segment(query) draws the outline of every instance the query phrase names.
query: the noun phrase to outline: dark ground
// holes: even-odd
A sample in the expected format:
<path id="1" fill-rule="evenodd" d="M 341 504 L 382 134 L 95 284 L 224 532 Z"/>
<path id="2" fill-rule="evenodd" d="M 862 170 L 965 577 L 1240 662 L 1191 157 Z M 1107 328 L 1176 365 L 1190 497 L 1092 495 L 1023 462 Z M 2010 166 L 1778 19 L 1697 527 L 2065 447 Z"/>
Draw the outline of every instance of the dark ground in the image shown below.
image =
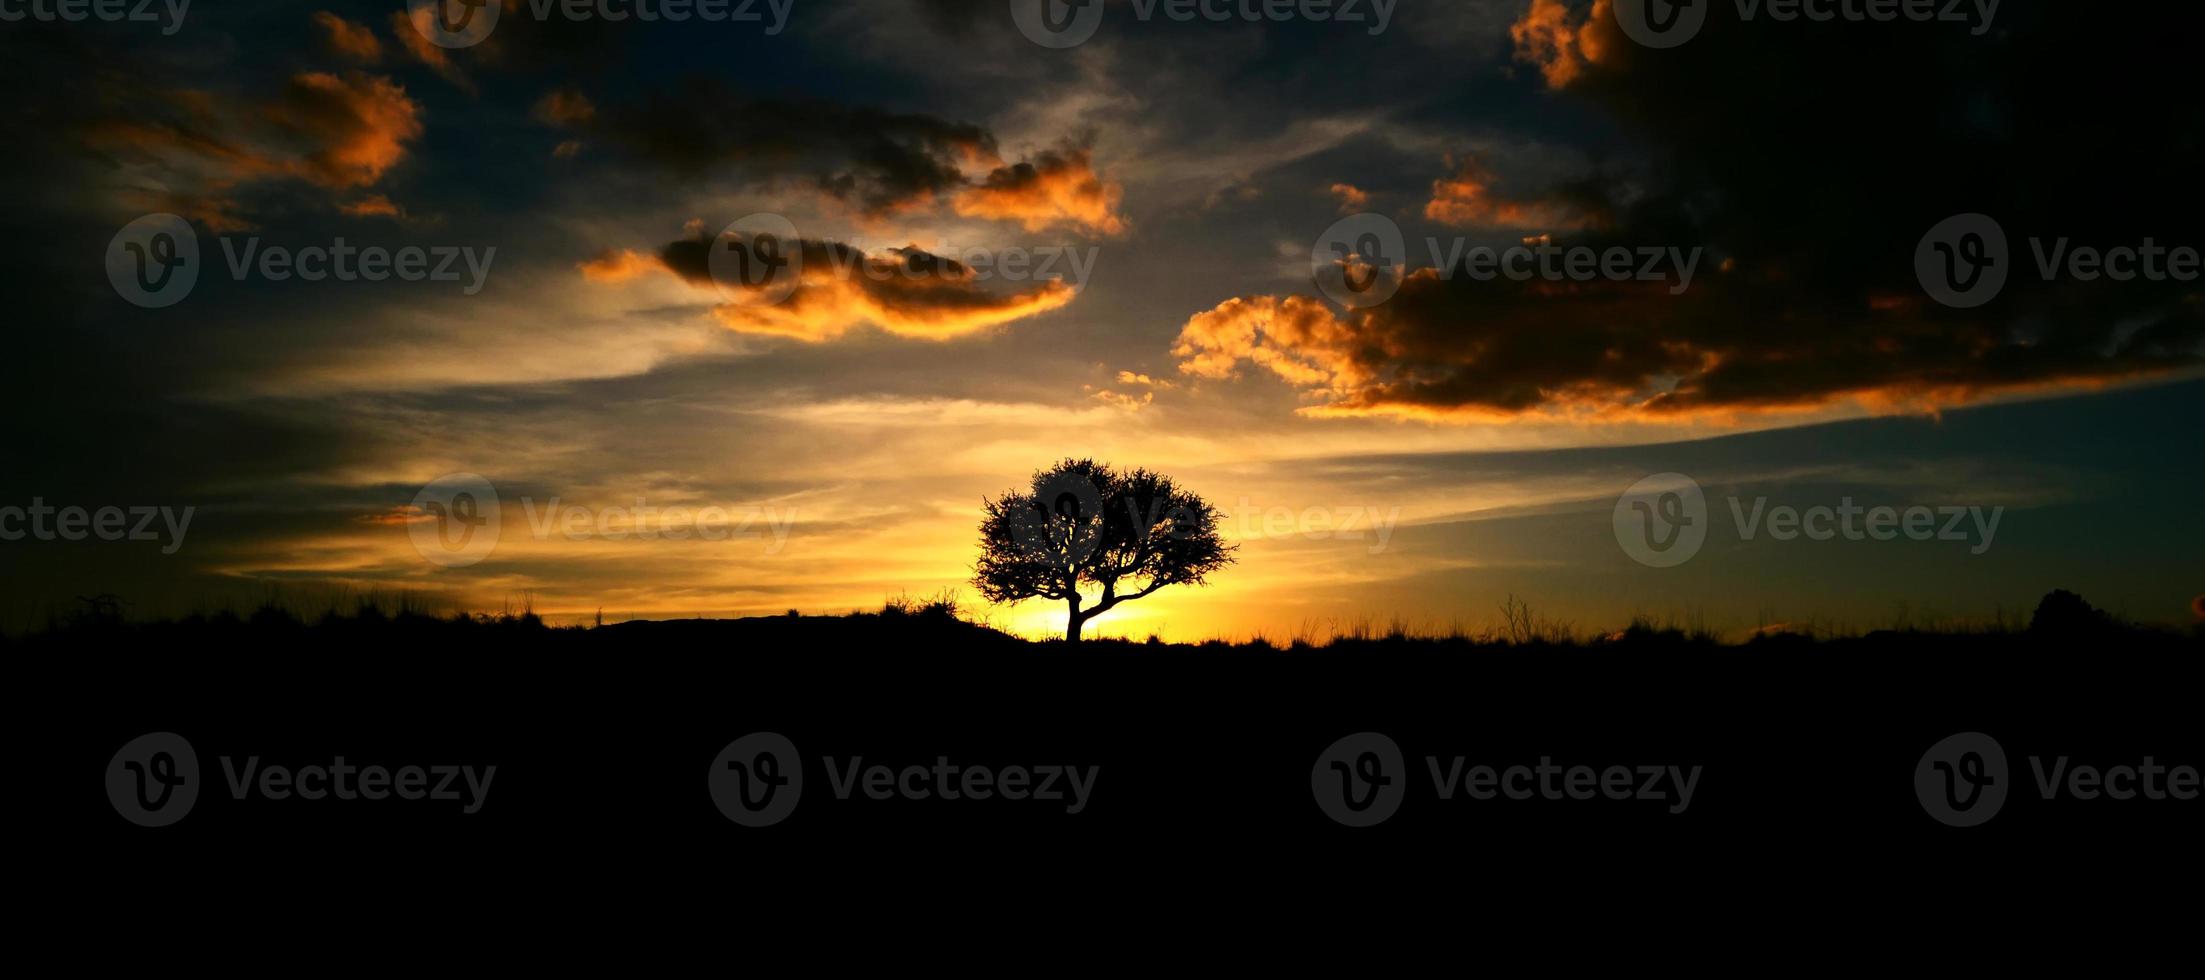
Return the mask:
<path id="1" fill-rule="evenodd" d="M 61 816 L 55 853 L 70 868 L 60 901 L 114 902 L 117 881 L 222 881 L 258 895 L 332 893 L 462 912 L 479 904 L 613 902 L 639 914 L 697 894 L 723 901 L 962 901 L 974 894 L 1096 901 L 1104 879 L 1172 904 L 1245 893 L 1379 901 L 1603 904 L 1642 910 L 1802 901 L 1949 910 L 1994 896 L 2033 902 L 2144 896 L 2128 886 L 2196 880 L 2198 801 L 2037 800 L 2028 756 L 2095 764 L 2200 764 L 2200 637 L 2093 626 L 1981 635 L 1876 634 L 1824 643 L 1789 637 L 1727 647 L 1654 632 L 1582 648 L 1378 640 L 1283 652 L 1266 647 L 1030 644 L 938 615 L 626 623 L 592 630 L 378 615 L 309 625 L 273 616 L 146 626 L 85 623 L 0 647 L 24 682 L 12 686 Z M 218 757 L 309 767 L 342 755 L 352 764 L 498 766 L 480 813 L 451 802 L 231 799 Z M 1038 801 L 836 800 L 822 756 L 868 763 L 1100 766 L 1086 811 Z M 1688 810 L 1647 801 L 1437 800 L 1424 757 L 1478 764 L 1704 766 Z M 1961 830 L 1932 821 L 1913 791 L 1915 765 L 1934 742 L 1967 730 L 1992 734 L 2010 757 L 2013 795 L 1993 821 Z M 126 823 L 95 777 L 127 741 L 157 730 L 183 734 L 199 758 L 204 791 L 185 820 L 154 829 Z M 1398 742 L 1411 778 L 1398 813 L 1379 826 L 1351 830 L 1321 813 L 1312 792 L 1312 766 L 1334 739 L 1370 730 Z M 738 827 L 708 796 L 705 774 L 732 739 L 761 730 L 786 736 L 805 760 L 801 804 L 774 827 Z"/>

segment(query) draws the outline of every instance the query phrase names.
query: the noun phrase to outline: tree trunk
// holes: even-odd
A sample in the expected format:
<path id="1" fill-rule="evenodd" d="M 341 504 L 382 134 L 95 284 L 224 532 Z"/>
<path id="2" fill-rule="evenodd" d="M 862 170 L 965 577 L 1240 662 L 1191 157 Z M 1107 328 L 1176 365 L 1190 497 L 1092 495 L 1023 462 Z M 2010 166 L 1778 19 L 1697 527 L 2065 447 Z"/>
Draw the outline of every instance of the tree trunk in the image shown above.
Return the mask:
<path id="1" fill-rule="evenodd" d="M 1080 600 L 1076 596 L 1068 601 L 1068 620 L 1066 632 L 1066 639 L 1068 644 L 1076 645 L 1081 642 L 1081 628 L 1083 624 L 1083 619 L 1080 614 Z"/>

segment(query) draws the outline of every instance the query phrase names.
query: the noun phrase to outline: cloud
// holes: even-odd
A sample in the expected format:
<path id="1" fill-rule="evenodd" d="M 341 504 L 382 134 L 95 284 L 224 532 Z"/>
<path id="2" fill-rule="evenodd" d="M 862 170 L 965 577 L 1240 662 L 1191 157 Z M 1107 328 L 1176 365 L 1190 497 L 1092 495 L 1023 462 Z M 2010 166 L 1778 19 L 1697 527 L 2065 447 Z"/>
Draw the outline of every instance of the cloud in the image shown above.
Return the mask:
<path id="1" fill-rule="evenodd" d="M 1237 297 L 1188 319 L 1173 350 L 1182 372 L 1200 378 L 1230 378 L 1245 364 L 1267 371 L 1318 400 L 1302 413 L 1323 416 L 1389 416 L 1441 421 L 1489 421 L 1540 417 L 1602 422 L 1692 419 L 1723 422 L 1841 407 L 1876 413 L 1934 411 L 1999 394 L 2088 389 L 2176 371 L 2196 363 L 2162 332 L 2034 344 L 2020 342 L 1992 322 L 1912 311 L 1839 317 L 1796 310 L 1777 318 L 1786 304 L 1781 286 L 1772 289 L 1730 276 L 1701 280 L 1680 297 L 1658 282 L 1481 282 L 1424 268 L 1411 272 L 1396 295 L 1382 306 L 1340 313 L 1321 301 L 1303 296 Z"/>
<path id="2" fill-rule="evenodd" d="M 1029 231 L 1065 226 L 1103 235 L 1121 235 L 1128 225 L 1119 210 L 1124 188 L 1096 172 L 1088 145 L 1072 141 L 1012 164 L 1000 157 L 995 136 L 983 127 L 919 113 L 899 113 L 827 102 L 748 98 L 716 82 L 697 81 L 638 103 L 599 108 L 578 93 L 560 93 L 538 106 L 538 117 L 570 130 L 596 135 L 680 175 L 703 176 L 731 172 L 749 182 L 806 187 L 867 219 L 927 211 L 945 204 L 959 216 L 1016 222 Z"/>
<path id="3" fill-rule="evenodd" d="M 1591 67 L 1610 60 L 1624 42 L 1614 19 L 1611 0 L 1597 0 L 1583 16 L 1573 17 L 1561 0 L 1533 0 L 1527 10 L 1509 29 L 1517 60 L 1536 65 L 1549 88 L 1564 88 L 1579 80 Z"/>
<path id="4" fill-rule="evenodd" d="M 537 119 L 552 125 L 568 127 L 576 127 L 586 125 L 596 117 L 596 108 L 593 102 L 580 92 L 570 89 L 560 89 L 547 94 L 536 104 L 533 113 Z"/>
<path id="5" fill-rule="evenodd" d="M 1089 388 L 1090 396 L 1096 400 L 1119 410 L 1130 412 L 1138 412 L 1154 402 L 1154 391 L 1143 392 L 1138 395 L 1120 392 L 1105 388 L 1101 389 Z"/>
<path id="6" fill-rule="evenodd" d="M 1503 197 L 1495 191 L 1496 177 L 1475 158 L 1465 157 L 1456 165 L 1454 174 L 1433 181 L 1431 197 L 1424 210 L 1425 217 L 1433 222 L 1453 227 L 1474 227 L 1531 230 L 1559 230 L 1582 227 L 1590 220 L 1568 202 L 1559 199 L 1543 200 L 1516 200 Z"/>
<path id="7" fill-rule="evenodd" d="M 957 192 L 953 207 L 959 216 L 1018 221 L 1027 231 L 1039 231 L 1056 225 L 1070 225 L 1110 237 L 1125 233 L 1127 224 L 1117 212 L 1124 188 L 1095 174 L 1088 147 L 1069 144 L 1056 150 L 1042 152 L 1035 159 L 996 169 L 976 185 Z"/>
<path id="8" fill-rule="evenodd" d="M 772 280 L 754 287 L 715 280 L 708 261 L 714 239 L 693 222 L 691 236 L 668 243 L 653 257 L 630 250 L 609 251 L 579 266 L 583 278 L 605 284 L 626 282 L 649 270 L 662 271 L 695 288 L 718 290 L 725 301 L 711 311 L 718 323 L 736 332 L 788 337 L 814 343 L 837 339 L 858 326 L 870 325 L 897 336 L 937 340 L 953 339 L 1064 307 L 1077 292 L 1061 281 L 1049 280 L 1019 291 L 1000 293 L 982 289 L 972 268 L 913 246 L 869 254 L 840 242 L 804 240 L 797 243 L 803 254 L 798 284 L 782 298 L 771 298 Z"/>
<path id="9" fill-rule="evenodd" d="M 342 58 L 366 64 L 374 63 L 381 58 L 381 43 L 370 28 L 354 23 L 328 11 L 317 11 L 312 20 L 323 33 L 323 43 L 331 53 Z"/>
<path id="10" fill-rule="evenodd" d="M 1346 392 L 1361 381 L 1351 360 L 1341 354 L 1351 338 L 1348 329 L 1321 301 L 1299 296 L 1284 297 L 1260 296 L 1232 299 L 1191 318 L 1183 328 L 1173 352 L 1183 372 L 1202 378 L 1220 379 L 1233 376 L 1242 360 L 1261 366 L 1295 385 Z"/>
<path id="11" fill-rule="evenodd" d="M 323 186 L 337 188 L 359 187 L 374 184 L 405 155 L 405 143 L 421 135 L 420 108 L 390 79 L 355 73 L 343 77 L 313 71 L 293 76 L 279 100 L 263 108 L 264 118 L 306 149 L 291 168 L 298 176 Z"/>
<path id="12" fill-rule="evenodd" d="M 462 90 L 471 93 L 475 91 L 474 83 L 451 59 L 448 50 L 429 41 L 429 33 L 432 29 L 428 19 L 434 16 L 438 5 L 423 5 L 392 13 L 390 21 L 392 34 L 414 60 L 429 68 Z"/>
<path id="13" fill-rule="evenodd" d="M 600 283 L 620 283 L 630 281 L 647 272 L 665 268 L 657 258 L 640 254 L 630 249 L 608 250 L 596 257 L 578 264 L 578 268 L 585 280 Z"/>
<path id="14" fill-rule="evenodd" d="M 1339 182 L 1331 185 L 1329 191 L 1339 202 L 1339 213 L 1345 215 L 1357 213 L 1366 210 L 1370 197 L 1367 192 L 1349 183 Z"/>
<path id="15" fill-rule="evenodd" d="M 407 216 L 404 208 L 394 203 L 386 195 L 374 194 L 339 206 L 340 212 L 353 217 L 380 217 L 403 218 Z"/>
<path id="16" fill-rule="evenodd" d="M 1119 370 L 1116 375 L 1117 385 L 1121 390 L 1086 385 L 1082 386 L 1091 398 L 1125 412 L 1138 412 L 1154 403 L 1156 391 L 1177 388 L 1176 383 L 1128 370 Z"/>
<path id="17" fill-rule="evenodd" d="M 803 102 L 748 98 L 715 82 L 694 81 L 677 90 L 596 112 L 590 128 L 656 164 L 687 176 L 732 169 L 753 180 L 798 180 L 868 215 L 890 214 L 931 203 L 937 195 L 965 184 L 961 168 L 969 162 L 996 160 L 993 137 L 980 127 L 920 114 L 895 113 L 818 101 Z"/>
<path id="18" fill-rule="evenodd" d="M 287 179 L 338 192 L 373 186 L 406 157 L 407 144 L 421 135 L 420 109 L 401 86 L 384 77 L 360 73 L 303 72 L 290 77 L 272 99 L 251 103 L 208 91 L 125 86 L 78 129 L 82 144 L 113 156 L 120 165 L 149 169 L 161 177 L 148 205 L 169 206 L 219 232 L 252 228 L 239 193 L 248 186 Z"/>

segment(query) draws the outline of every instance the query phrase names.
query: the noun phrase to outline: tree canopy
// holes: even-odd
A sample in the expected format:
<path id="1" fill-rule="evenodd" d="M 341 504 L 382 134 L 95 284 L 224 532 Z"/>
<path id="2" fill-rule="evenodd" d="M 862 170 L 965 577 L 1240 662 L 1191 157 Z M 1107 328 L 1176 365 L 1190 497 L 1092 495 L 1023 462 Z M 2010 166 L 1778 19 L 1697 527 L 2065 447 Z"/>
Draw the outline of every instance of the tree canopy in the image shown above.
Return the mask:
<path id="1" fill-rule="evenodd" d="M 1006 603 L 1039 598 L 1067 603 L 1067 641 L 1078 642 L 1083 623 L 1123 603 L 1142 598 L 1174 584 L 1205 584 L 1208 575 L 1234 562 L 1233 548 L 1218 537 L 1219 512 L 1208 502 L 1178 486 L 1171 478 L 1143 468 L 1122 472 L 1090 459 L 1070 459 L 1035 473 L 1028 487 L 984 502 L 986 515 L 981 525 L 981 552 L 973 579 L 981 595 L 992 602 Z M 1100 593 L 1093 606 L 1084 606 L 1083 589 Z"/>

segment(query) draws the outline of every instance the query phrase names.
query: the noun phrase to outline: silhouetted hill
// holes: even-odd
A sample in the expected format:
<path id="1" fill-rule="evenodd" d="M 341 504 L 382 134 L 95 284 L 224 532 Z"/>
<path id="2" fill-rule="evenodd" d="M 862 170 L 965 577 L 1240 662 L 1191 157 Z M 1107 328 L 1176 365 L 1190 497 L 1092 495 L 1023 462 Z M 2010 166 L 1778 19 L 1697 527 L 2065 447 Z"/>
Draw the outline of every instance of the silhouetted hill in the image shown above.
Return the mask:
<path id="1" fill-rule="evenodd" d="M 84 890 L 148 866 L 190 881 L 230 880 L 237 854 L 340 854 L 347 869 L 436 862 L 522 890 L 673 897 L 728 887 L 774 900 L 802 887 L 836 903 L 835 882 L 892 877 L 926 891 L 992 892 L 1035 875 L 1066 883 L 1108 874 L 1329 875 L 1351 890 L 1368 867 L 1450 868 L 1525 882 L 1592 880 L 1626 866 L 1670 900 L 1752 892 L 1752 876 L 1888 878 L 1930 863 L 1953 875 L 2013 873 L 2015 856 L 2050 840 L 2097 841 L 2098 859 L 2158 868 L 2162 842 L 2188 839 L 2190 808 L 2011 804 L 2012 814 L 1958 837 L 1926 816 L 1909 781 L 1928 747 L 1959 732 L 1989 732 L 2007 748 L 2016 793 L 2034 784 L 2027 758 L 2069 758 L 2102 765 L 2198 761 L 2195 705 L 2205 640 L 2129 629 L 2082 642 L 2034 630 L 1955 635 L 1888 631 L 1829 641 L 1777 633 L 1734 646 L 1645 626 L 1584 646 L 1376 636 L 1309 646 L 1024 641 L 937 611 L 908 607 L 861 615 L 622 623 L 598 628 L 552 628 L 533 618 L 363 614 L 302 621 L 278 610 L 144 625 L 88 619 L 18 641 L 8 650 L 14 690 L 35 700 L 39 744 L 59 746 L 26 781 L 57 788 L 59 834 Z M 230 765 L 326 766 L 461 763 L 499 767 L 487 806 L 468 816 L 452 805 L 232 800 Z M 1693 802 L 1440 799 L 1435 781 L 1460 759 L 1464 765 L 1629 767 L 1700 771 Z M 197 751 L 206 799 L 173 829 L 130 826 L 90 778 L 136 737 L 173 731 Z M 1364 731 L 1385 734 L 1404 755 L 1388 776 L 1414 791 L 1382 828 L 1350 829 L 1327 817 L 1311 794 L 1321 752 Z M 737 826 L 707 792 L 719 756 L 756 732 L 792 743 L 805 781 L 793 816 L 769 828 Z M 1084 802 L 910 797 L 941 765 L 1097 773 Z"/>

